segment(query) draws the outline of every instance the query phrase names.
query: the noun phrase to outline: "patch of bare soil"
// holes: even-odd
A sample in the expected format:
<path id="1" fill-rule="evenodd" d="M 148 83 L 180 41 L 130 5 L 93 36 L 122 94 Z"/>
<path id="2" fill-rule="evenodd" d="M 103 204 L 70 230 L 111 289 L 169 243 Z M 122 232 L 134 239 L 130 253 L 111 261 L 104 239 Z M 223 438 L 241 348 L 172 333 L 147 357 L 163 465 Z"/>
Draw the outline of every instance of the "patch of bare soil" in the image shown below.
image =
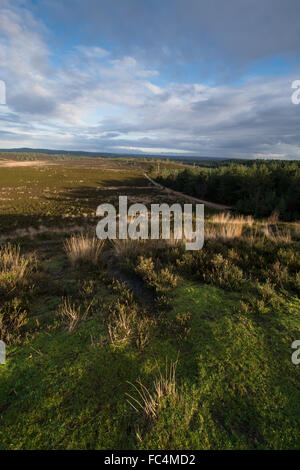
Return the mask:
<path id="1" fill-rule="evenodd" d="M 44 166 L 52 166 L 57 164 L 55 162 L 49 161 L 36 160 L 34 161 L 23 161 L 5 160 L 0 160 L 0 167 L 7 167 L 5 168 L 14 167 L 28 167 L 39 166 L 37 167 Z"/>
<path id="2" fill-rule="evenodd" d="M 30 227 L 22 229 L 16 229 L 13 233 L 9 233 L 0 237 L 0 243 L 19 238 L 30 237 L 31 240 L 37 235 L 45 233 L 62 234 L 66 234 L 74 232 L 81 232 L 87 229 L 86 227 L 75 225 L 63 228 L 54 228 L 46 227 L 41 225 L 39 228 Z"/>

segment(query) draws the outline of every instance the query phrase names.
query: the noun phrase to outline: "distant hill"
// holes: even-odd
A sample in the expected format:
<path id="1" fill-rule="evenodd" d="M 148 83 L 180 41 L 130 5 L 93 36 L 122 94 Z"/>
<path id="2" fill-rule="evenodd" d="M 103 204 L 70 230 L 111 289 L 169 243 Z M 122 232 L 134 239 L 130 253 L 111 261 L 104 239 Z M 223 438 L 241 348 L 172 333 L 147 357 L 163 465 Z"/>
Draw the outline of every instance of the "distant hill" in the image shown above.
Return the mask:
<path id="1" fill-rule="evenodd" d="M 47 154 L 51 155 L 55 154 L 75 156 L 97 157 L 108 158 L 149 158 L 170 159 L 174 160 L 195 161 L 199 160 L 204 161 L 215 161 L 228 160 L 228 158 L 208 157 L 193 156 L 173 155 L 149 154 L 125 154 L 117 153 L 99 152 L 79 151 L 57 150 L 45 149 L 23 148 L 11 148 L 9 149 L 0 149 L 0 152 L 23 153 L 28 153 Z"/>

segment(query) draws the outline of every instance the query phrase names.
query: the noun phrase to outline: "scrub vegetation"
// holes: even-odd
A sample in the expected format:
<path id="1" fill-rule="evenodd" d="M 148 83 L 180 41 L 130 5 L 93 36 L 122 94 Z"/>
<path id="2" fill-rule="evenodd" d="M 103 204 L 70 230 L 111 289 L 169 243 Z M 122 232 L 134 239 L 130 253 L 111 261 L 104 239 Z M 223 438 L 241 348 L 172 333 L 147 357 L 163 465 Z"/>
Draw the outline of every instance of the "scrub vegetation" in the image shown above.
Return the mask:
<path id="1" fill-rule="evenodd" d="M 128 195 L 128 203 L 185 203 L 184 199 L 151 185 L 143 173 L 162 174 L 160 181 L 167 185 L 181 177 L 182 163 L 150 161 L 137 159 L 65 158 L 24 155 L 24 161 L 44 161 L 42 166 L 0 167 L 0 338 L 7 344 L 7 362 L 0 366 L 0 449 L 295 449 L 300 447 L 300 404 L 299 398 L 300 366 L 293 365 L 291 343 L 300 338 L 300 225 L 297 213 L 288 208 L 283 221 L 275 203 L 265 214 L 250 210 L 213 211 L 205 208 L 205 242 L 202 251 L 186 251 L 185 242 L 157 240 L 99 241 L 95 236 L 97 205 L 106 202 L 117 204 L 119 195 Z M 226 165 L 212 169 L 207 167 L 209 182 L 215 170 L 224 184 L 233 167 Z M 203 169 L 185 169 L 184 174 L 197 176 Z M 263 167 L 245 167 L 245 172 L 263 171 Z M 190 185 L 175 188 L 190 195 Z M 234 200 L 216 198 L 210 200 L 233 204 Z M 284 174 L 298 170 L 287 165 Z M 2 160 L 18 161 L 6 154 Z M 200 196 L 208 200 L 209 192 Z"/>

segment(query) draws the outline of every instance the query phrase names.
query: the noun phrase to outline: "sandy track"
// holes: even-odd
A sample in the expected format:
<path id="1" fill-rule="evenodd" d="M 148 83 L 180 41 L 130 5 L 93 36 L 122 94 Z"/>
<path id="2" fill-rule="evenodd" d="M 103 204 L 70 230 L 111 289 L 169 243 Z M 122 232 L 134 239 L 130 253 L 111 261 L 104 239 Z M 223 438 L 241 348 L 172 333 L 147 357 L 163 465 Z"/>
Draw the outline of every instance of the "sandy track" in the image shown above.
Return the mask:
<path id="1" fill-rule="evenodd" d="M 38 166 L 36 167 L 45 166 L 56 165 L 56 163 L 51 161 L 35 160 L 37 161 L 24 161 L 4 160 L 0 160 L 0 167 L 4 167 L 8 168 L 13 167 L 29 167 Z"/>

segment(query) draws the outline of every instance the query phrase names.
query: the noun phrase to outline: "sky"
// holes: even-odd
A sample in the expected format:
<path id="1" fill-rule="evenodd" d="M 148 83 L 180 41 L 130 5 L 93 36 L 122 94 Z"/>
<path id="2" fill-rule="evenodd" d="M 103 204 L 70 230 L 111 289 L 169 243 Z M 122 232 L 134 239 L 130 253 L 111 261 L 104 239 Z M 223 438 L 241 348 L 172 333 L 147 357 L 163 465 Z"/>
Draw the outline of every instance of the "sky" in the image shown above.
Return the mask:
<path id="1" fill-rule="evenodd" d="M 24 147 L 120 153 L 154 154 L 230 158 L 300 159 L 300 105 L 292 102 L 292 83 L 300 78 L 300 0 L 40 0 L 0 0 L 0 93 L 5 83 L 6 104 L 0 104 L 0 148 Z"/>

